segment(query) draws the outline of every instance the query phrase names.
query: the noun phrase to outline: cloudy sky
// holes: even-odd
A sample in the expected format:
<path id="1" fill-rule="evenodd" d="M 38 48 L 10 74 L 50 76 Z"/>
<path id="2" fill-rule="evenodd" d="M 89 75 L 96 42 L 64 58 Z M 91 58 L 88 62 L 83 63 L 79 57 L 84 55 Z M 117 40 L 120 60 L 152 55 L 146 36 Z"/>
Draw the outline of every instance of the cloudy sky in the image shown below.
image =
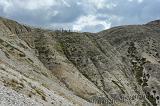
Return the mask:
<path id="1" fill-rule="evenodd" d="M 0 0 L 0 16 L 6 17 L 28 25 L 44 27 L 56 29 L 59 28 L 63 28 L 67 29 L 91 32 L 96 32 L 116 26 L 130 24 L 142 24 L 148 22 L 152 20 L 160 19 L 160 0 Z"/>

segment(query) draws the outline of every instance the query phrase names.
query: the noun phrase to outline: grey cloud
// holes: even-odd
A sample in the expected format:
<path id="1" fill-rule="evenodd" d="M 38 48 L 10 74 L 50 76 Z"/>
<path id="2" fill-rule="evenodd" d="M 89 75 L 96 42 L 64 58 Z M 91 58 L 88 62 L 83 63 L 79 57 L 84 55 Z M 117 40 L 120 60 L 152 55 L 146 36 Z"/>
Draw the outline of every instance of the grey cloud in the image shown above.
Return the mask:
<path id="1" fill-rule="evenodd" d="M 53 6 L 48 9 L 40 8 L 41 9 L 31 10 L 24 8 L 23 8 L 17 5 L 18 6 L 16 6 L 8 12 L 6 13 L 9 19 L 10 18 L 20 21 L 21 22 L 22 22 L 35 25 L 43 25 L 47 24 L 45 25 L 52 23 L 67 23 L 72 22 L 78 18 L 79 16 L 83 15 L 83 11 L 81 11 L 81 8 L 83 8 L 79 6 L 74 3 L 73 5 L 72 3 L 70 7 L 64 6 Z M 54 16 L 47 14 L 50 13 L 54 13 L 52 12 L 57 11 L 57 14 Z M 1 11 L 2 13 L 2 10 Z"/>
<path id="2" fill-rule="evenodd" d="M 71 4 L 70 7 L 61 7 L 63 8 L 58 7 L 52 10 L 57 10 L 59 13 L 55 16 L 50 19 L 51 22 L 60 23 L 67 23 L 75 21 L 77 18 L 83 15 L 85 15 L 85 12 L 83 11 L 82 10 L 83 7 L 76 4 Z"/>
<path id="3" fill-rule="evenodd" d="M 110 23 L 112 27 L 115 26 L 129 24 L 142 24 L 151 21 L 151 20 L 160 19 L 160 8 L 159 3 L 160 5 L 160 0 L 143 0 L 143 2 L 139 3 L 138 0 L 131 0 L 133 1 L 125 0 L 74 0 L 52 0 L 57 2 L 61 1 L 59 5 L 54 5 L 47 8 L 42 7 L 40 8 L 31 10 L 24 7 L 20 6 L 21 4 L 16 5 L 17 0 L 12 0 L 13 5 L 14 6 L 6 11 L 4 11 L 5 6 L 2 4 L 3 0 L 0 0 L 0 15 L 3 16 L 19 21 L 19 22 L 31 25 L 42 26 L 56 27 L 56 28 L 60 27 L 64 27 L 66 26 L 69 28 L 73 28 L 74 24 L 77 24 L 76 22 L 78 22 L 80 18 L 82 22 L 82 17 L 87 16 L 92 16 L 96 17 L 95 21 L 99 22 Z M 96 25 L 90 24 L 85 26 L 80 30 L 83 31 L 96 32 L 102 30 L 106 28 L 104 25 L 96 23 Z M 102 8 L 95 7 L 97 6 L 101 6 L 100 2 L 104 2 Z M 110 8 L 109 4 L 114 4 L 114 6 Z M 67 3 L 66 5 L 62 4 L 63 2 Z M 81 23 L 78 23 L 79 26 L 80 24 Z M 84 25 L 86 24 L 82 23 Z"/>
<path id="4" fill-rule="evenodd" d="M 117 6 L 115 8 L 111 9 L 104 9 L 106 8 L 97 11 L 101 14 L 107 14 L 105 15 L 110 16 L 110 18 L 112 26 L 122 25 L 129 24 L 140 24 L 145 23 L 152 20 L 159 19 L 160 19 L 160 11 L 159 13 L 160 9 L 159 4 L 160 4 L 160 0 L 153 0 L 155 1 L 150 0 L 146 0 L 141 3 L 139 3 L 135 1 L 131 2 L 124 0 L 119 0 L 117 1 L 115 0 L 111 1 L 117 4 Z M 113 18 L 112 16 L 117 16 L 117 18 Z M 119 20 L 120 18 L 120 22 Z"/>

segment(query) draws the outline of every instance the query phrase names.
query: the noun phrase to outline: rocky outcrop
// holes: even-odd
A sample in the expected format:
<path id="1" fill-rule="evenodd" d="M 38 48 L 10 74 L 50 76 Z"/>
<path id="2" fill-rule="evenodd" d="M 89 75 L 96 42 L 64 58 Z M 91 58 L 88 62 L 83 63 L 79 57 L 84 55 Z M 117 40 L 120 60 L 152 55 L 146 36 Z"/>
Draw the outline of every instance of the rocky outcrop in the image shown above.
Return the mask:
<path id="1" fill-rule="evenodd" d="M 150 24 L 142 25 L 135 25 L 115 27 L 98 33 L 81 33 L 66 31 L 55 31 L 33 28 L 23 25 L 11 20 L 0 18 L 0 77 L 0 84 L 9 89 L 16 91 L 16 93 L 24 95 L 24 98 L 32 98 L 34 104 L 49 106 L 56 105 L 56 106 L 61 105 L 68 106 L 72 105 L 83 106 L 93 105 L 116 106 L 159 106 L 160 85 L 159 82 L 160 81 L 159 74 L 160 59 L 159 54 L 160 53 L 159 38 L 160 30 L 158 21 L 152 22 Z"/>

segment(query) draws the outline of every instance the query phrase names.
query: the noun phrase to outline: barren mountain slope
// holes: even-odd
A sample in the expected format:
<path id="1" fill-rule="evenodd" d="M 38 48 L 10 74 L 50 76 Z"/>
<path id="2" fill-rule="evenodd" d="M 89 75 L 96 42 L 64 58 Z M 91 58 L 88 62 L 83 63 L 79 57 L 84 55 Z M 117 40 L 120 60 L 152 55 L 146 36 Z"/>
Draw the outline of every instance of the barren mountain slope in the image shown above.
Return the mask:
<path id="1" fill-rule="evenodd" d="M 154 106 L 158 105 L 159 101 L 160 89 L 160 70 L 159 72 L 160 66 L 160 21 L 156 20 L 148 23 L 144 25 L 136 25 L 117 27 L 109 29 L 109 30 L 98 33 L 98 38 L 100 38 L 104 40 L 106 40 L 120 53 L 119 58 L 121 58 L 122 62 L 122 63 L 127 64 L 129 68 L 130 67 L 133 74 L 138 82 L 138 84 L 142 86 L 143 91 L 147 97 L 152 103 Z M 104 46 L 103 43 L 102 46 Z"/>
<path id="2" fill-rule="evenodd" d="M 26 36 L 25 40 L 29 39 L 30 40 L 35 40 L 30 37 L 37 35 L 42 35 L 33 31 L 32 33 L 32 29 L 16 23 L 16 22 L 4 19 L 1 19 L 0 24 L 0 59 L 1 62 L 0 67 L 1 76 L 0 79 L 1 85 L 12 89 L 16 91 L 20 94 L 23 94 L 36 101 L 39 104 L 36 106 L 43 105 L 47 106 L 52 105 L 63 105 L 68 106 L 73 105 L 87 105 L 88 103 L 87 101 L 76 95 L 83 93 L 86 97 L 90 95 L 98 95 L 102 94 L 95 86 L 80 73 L 78 72 L 76 68 L 70 68 L 74 65 L 70 64 L 66 65 L 65 61 L 69 61 L 67 59 L 62 57 L 57 53 L 56 57 L 62 61 L 60 62 L 64 62 L 64 66 L 60 66 L 54 69 L 56 71 L 63 74 L 61 79 L 57 79 L 51 70 L 48 70 L 43 63 L 39 60 L 35 49 L 34 42 L 32 47 L 32 43 L 28 44 L 24 40 L 20 39 L 24 35 Z M 71 84 L 72 84 L 74 89 L 77 89 L 78 94 L 74 94 L 74 92 L 70 89 L 72 88 L 67 88 L 66 75 L 70 78 L 69 80 Z M 17 101 L 16 98 L 7 98 L 15 101 Z M 78 86 L 74 83 L 78 83 L 84 86 Z M 64 69 L 64 73 L 62 68 L 67 68 L 66 69 L 66 70 Z M 7 103 L 7 99 L 3 101 Z M 40 45 L 43 47 L 44 45 L 45 44 Z M 68 70 L 70 71 L 68 72 L 66 71 Z M 0 96 L 4 96 L 6 95 L 2 95 Z M 16 103 L 15 106 L 17 106 Z"/>
<path id="3" fill-rule="evenodd" d="M 76 105 L 85 106 L 97 104 L 107 106 L 113 105 L 116 106 L 158 106 L 159 101 L 160 89 L 159 77 L 160 59 L 159 53 L 160 53 L 159 43 L 160 25 L 158 20 L 149 23 L 145 25 L 124 26 L 116 27 L 97 33 L 81 33 L 62 31 L 53 31 L 29 27 L 7 19 L 0 18 L 0 77 L 0 88 L 14 90 L 13 94 L 18 95 L 23 94 L 25 100 L 34 105 L 56 106 L 61 105 Z M 8 100 L 3 100 L 2 104 Z M 7 97 L 11 99 L 13 97 Z M 31 101 L 32 98 L 35 101 Z M 24 103 L 24 100 L 20 101 Z"/>

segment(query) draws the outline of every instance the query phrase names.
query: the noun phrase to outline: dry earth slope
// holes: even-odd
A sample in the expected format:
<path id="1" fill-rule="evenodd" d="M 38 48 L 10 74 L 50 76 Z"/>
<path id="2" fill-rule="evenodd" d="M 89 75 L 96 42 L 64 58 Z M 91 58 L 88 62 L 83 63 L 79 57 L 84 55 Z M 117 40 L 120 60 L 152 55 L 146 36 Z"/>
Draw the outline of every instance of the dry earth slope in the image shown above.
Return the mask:
<path id="1" fill-rule="evenodd" d="M 158 20 L 142 25 L 133 25 L 116 27 L 97 33 L 82 33 L 66 31 L 54 31 L 35 28 L 23 25 L 11 20 L 3 18 L 0 18 L 0 105 L 5 106 L 79 106 L 155 106 L 160 105 L 160 55 L 160 21 Z"/>

